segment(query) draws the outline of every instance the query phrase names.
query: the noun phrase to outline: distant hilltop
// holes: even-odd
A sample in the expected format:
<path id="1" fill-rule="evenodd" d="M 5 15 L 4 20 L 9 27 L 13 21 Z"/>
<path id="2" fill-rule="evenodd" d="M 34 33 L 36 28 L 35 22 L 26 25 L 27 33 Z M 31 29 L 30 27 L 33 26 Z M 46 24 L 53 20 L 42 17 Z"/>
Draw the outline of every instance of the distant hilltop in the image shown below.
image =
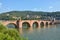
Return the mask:
<path id="1" fill-rule="evenodd" d="M 32 18 L 37 17 L 37 18 L 42 17 L 51 17 L 56 18 L 60 18 L 60 12 L 48 12 L 36 11 L 12 11 L 8 12 L 2 13 L 0 15 L 0 19 L 5 19 L 8 15 L 10 19 L 10 17 L 16 17 L 14 18 L 19 17 L 23 17 L 21 18 L 29 17 L 27 18 L 31 17 L 29 18 L 34 17 Z"/>

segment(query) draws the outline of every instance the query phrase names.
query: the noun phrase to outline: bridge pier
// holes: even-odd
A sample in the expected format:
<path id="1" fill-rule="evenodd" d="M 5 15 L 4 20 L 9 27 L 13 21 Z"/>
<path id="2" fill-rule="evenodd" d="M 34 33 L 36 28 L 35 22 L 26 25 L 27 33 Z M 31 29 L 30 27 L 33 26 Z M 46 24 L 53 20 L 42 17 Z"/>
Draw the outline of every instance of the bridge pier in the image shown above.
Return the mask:
<path id="1" fill-rule="evenodd" d="M 30 24 L 30 28 L 33 28 L 32 23 Z"/>
<path id="2" fill-rule="evenodd" d="M 38 22 L 38 28 L 40 28 L 40 22 Z"/>
<path id="3" fill-rule="evenodd" d="M 20 20 L 19 24 L 19 28 L 22 28 L 22 22 Z"/>

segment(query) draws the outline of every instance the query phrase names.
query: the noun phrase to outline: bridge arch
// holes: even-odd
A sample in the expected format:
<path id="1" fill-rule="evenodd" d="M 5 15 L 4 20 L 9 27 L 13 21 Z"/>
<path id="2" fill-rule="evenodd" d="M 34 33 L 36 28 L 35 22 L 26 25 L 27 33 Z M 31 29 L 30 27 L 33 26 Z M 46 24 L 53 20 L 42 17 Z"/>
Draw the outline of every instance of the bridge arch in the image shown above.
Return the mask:
<path id="1" fill-rule="evenodd" d="M 47 21 L 45 25 L 48 26 L 48 22 Z"/>
<path id="2" fill-rule="evenodd" d="M 32 25 L 33 28 L 34 26 L 34 28 L 39 26 L 38 22 L 34 22 Z"/>
<path id="3" fill-rule="evenodd" d="M 22 24 L 22 28 L 29 28 L 30 26 L 31 25 L 27 22 L 23 22 Z"/>
<path id="4" fill-rule="evenodd" d="M 40 27 L 44 27 L 44 22 L 40 22 Z"/>
<path id="5" fill-rule="evenodd" d="M 52 22 L 50 22 L 49 25 L 52 25 Z"/>
<path id="6" fill-rule="evenodd" d="M 12 23 L 10 23 L 6 25 L 8 28 L 18 28 L 16 24 Z"/>

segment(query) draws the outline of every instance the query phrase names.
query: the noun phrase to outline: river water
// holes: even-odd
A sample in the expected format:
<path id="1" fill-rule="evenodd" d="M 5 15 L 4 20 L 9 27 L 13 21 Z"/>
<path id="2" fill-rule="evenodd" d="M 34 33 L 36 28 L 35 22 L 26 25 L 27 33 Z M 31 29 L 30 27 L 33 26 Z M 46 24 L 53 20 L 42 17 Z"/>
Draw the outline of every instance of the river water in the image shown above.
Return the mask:
<path id="1" fill-rule="evenodd" d="M 49 25 L 48 27 L 40 28 L 35 28 L 23 29 L 19 29 L 20 35 L 24 37 L 24 38 L 28 38 L 28 40 L 60 40 L 60 24 L 55 24 L 57 25 Z"/>

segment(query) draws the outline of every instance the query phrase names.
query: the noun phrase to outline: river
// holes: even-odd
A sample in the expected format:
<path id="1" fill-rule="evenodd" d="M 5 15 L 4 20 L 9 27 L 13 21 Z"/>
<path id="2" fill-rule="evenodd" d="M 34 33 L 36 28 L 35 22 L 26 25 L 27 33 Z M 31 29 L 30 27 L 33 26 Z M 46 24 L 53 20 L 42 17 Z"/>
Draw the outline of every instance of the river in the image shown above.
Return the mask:
<path id="1" fill-rule="evenodd" d="M 47 27 L 41 28 L 35 28 L 23 29 L 19 29 L 20 35 L 24 37 L 24 38 L 28 38 L 28 40 L 60 40 L 60 24 L 55 24 L 57 25 L 51 25 Z"/>

